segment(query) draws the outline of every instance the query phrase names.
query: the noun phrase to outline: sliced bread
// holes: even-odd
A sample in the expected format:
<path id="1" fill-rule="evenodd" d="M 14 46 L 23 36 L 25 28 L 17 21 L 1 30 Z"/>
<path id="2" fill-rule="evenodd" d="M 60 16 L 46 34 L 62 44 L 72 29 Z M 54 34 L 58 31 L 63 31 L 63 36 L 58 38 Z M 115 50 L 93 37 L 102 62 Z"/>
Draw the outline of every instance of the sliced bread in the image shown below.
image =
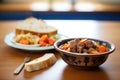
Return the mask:
<path id="1" fill-rule="evenodd" d="M 40 36 L 44 34 L 46 34 L 50 36 L 51 35 L 57 34 L 57 29 L 54 27 L 49 25 L 45 22 L 43 20 L 32 17 L 30 17 L 24 20 L 19 23 L 18 24 L 16 28 L 16 35 L 20 34 L 24 34 L 29 33 Z"/>

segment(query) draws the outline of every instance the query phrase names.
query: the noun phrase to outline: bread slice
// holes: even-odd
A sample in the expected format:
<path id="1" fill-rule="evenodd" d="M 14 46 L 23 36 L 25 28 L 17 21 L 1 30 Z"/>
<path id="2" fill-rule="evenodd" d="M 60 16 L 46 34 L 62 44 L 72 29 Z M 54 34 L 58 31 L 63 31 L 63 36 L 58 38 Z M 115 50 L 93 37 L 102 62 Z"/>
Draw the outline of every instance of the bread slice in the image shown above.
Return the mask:
<path id="1" fill-rule="evenodd" d="M 47 53 L 41 57 L 27 63 L 25 63 L 25 70 L 29 72 L 39 70 L 50 66 L 55 63 L 57 59 L 56 58 L 54 54 L 52 53 Z"/>
<path id="2" fill-rule="evenodd" d="M 49 25 L 43 21 L 43 20 L 32 17 L 30 17 L 24 20 L 19 23 L 18 24 L 15 31 L 16 31 L 16 35 L 21 34 L 31 33 L 31 34 L 40 36 L 44 34 L 46 34 L 50 36 L 53 35 L 57 34 L 57 29 L 56 28 Z"/>

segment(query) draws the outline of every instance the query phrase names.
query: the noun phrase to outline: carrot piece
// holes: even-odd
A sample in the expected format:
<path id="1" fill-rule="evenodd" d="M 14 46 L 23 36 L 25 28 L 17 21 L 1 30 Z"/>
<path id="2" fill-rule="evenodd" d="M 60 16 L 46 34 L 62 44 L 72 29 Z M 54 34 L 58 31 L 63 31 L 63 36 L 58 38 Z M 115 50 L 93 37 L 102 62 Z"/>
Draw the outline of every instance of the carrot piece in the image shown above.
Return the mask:
<path id="1" fill-rule="evenodd" d="M 93 50 L 89 53 L 92 54 L 98 54 L 99 52 L 95 50 Z"/>
<path id="2" fill-rule="evenodd" d="M 54 44 L 55 40 L 53 38 L 49 38 L 49 44 L 52 45 Z"/>
<path id="3" fill-rule="evenodd" d="M 43 41 L 39 41 L 40 46 L 47 46 L 47 43 Z"/>
<path id="4" fill-rule="evenodd" d="M 62 46 L 63 51 L 64 50 L 67 50 L 69 48 L 69 44 L 66 44 Z"/>
<path id="5" fill-rule="evenodd" d="M 49 39 L 48 35 L 42 35 L 40 38 L 40 40 L 45 42 L 48 43 L 48 39 Z"/>
<path id="6" fill-rule="evenodd" d="M 49 40 L 48 35 L 42 35 L 39 40 L 38 43 L 42 46 L 47 46 L 47 45 L 49 41 L 48 42 L 48 38 Z"/>
<path id="7" fill-rule="evenodd" d="M 22 39 L 18 42 L 21 44 L 23 44 L 28 45 L 29 43 L 30 42 L 26 39 Z"/>
<path id="8" fill-rule="evenodd" d="M 105 46 L 101 45 L 100 47 L 99 45 L 98 51 L 101 52 L 105 52 L 107 50 Z"/>

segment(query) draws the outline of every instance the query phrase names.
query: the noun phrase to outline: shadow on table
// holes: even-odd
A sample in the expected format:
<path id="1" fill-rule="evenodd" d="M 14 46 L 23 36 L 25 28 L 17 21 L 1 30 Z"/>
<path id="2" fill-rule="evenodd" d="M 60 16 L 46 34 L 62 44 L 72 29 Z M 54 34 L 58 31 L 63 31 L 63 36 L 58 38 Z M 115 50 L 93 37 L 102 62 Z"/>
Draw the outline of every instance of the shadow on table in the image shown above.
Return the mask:
<path id="1" fill-rule="evenodd" d="M 68 65 L 69 66 L 65 66 L 67 67 L 65 68 L 63 73 L 62 78 L 61 80 L 79 80 L 77 79 L 82 80 L 110 80 L 108 74 L 105 72 L 106 71 L 101 68 L 103 67 L 99 67 L 95 69 L 89 70 L 91 69 L 87 70 L 85 70 L 81 69 L 83 70 L 77 69 L 75 69 L 71 67 Z"/>

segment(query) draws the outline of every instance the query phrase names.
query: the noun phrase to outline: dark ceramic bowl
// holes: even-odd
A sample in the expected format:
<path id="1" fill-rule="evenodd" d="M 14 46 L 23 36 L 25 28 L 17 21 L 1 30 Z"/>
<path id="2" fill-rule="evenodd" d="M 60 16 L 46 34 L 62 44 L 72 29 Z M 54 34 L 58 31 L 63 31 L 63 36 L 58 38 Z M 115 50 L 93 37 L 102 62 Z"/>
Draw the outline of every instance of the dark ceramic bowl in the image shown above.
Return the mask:
<path id="1" fill-rule="evenodd" d="M 113 52 L 114 52 L 115 48 L 114 44 L 104 41 L 96 39 L 89 38 L 85 38 L 91 40 L 92 40 L 96 42 L 100 42 L 99 43 L 104 45 L 108 47 L 109 49 L 109 51 L 103 53 L 97 54 L 83 54 L 70 52 L 60 49 L 59 46 L 60 46 L 71 40 L 75 39 L 73 38 L 70 38 L 66 39 L 60 40 L 56 42 L 55 42 L 54 46 L 56 50 L 60 52 L 62 58 L 65 62 L 71 66 L 75 67 L 76 68 L 82 69 L 83 67 L 83 69 L 87 68 L 85 69 L 90 68 L 94 68 L 99 66 L 105 62 L 109 55 L 110 54 Z M 83 38 L 78 38 L 81 39 L 85 39 Z"/>

